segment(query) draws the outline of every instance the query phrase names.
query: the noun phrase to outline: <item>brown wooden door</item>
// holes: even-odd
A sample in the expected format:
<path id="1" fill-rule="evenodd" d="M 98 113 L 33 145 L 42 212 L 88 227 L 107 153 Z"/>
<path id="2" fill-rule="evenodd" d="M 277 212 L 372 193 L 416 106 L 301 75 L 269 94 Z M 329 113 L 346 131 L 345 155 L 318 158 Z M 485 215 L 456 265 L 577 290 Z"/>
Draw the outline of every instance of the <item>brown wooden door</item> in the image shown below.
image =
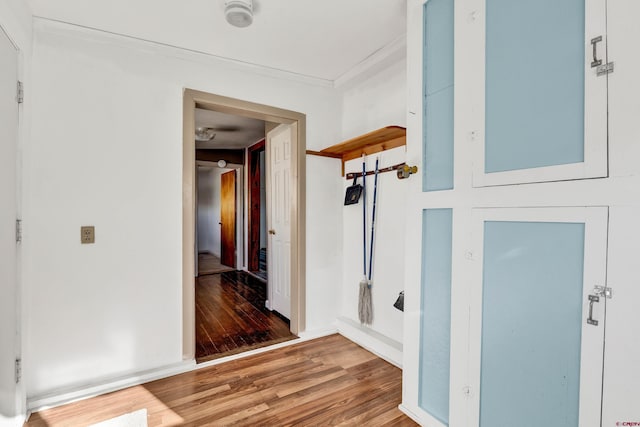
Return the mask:
<path id="1" fill-rule="evenodd" d="M 235 261 L 236 243 L 236 183 L 235 170 L 221 174 L 221 263 L 227 266 L 236 267 Z"/>

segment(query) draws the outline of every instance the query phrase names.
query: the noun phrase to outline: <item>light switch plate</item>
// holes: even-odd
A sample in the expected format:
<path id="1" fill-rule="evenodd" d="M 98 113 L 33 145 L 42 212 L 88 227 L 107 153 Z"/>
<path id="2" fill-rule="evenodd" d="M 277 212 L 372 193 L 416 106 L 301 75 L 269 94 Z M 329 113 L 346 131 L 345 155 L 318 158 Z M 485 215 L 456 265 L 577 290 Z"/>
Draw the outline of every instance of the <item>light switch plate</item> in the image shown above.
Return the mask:
<path id="1" fill-rule="evenodd" d="M 95 227 L 93 226 L 81 226 L 81 244 L 91 244 L 95 243 Z"/>

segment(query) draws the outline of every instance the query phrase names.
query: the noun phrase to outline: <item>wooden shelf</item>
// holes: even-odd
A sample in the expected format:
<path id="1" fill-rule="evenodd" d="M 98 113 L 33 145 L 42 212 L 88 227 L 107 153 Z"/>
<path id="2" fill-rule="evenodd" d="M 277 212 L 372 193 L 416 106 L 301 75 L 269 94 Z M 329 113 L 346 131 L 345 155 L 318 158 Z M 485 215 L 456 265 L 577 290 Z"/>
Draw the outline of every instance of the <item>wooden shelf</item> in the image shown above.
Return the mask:
<path id="1" fill-rule="evenodd" d="M 342 174 L 344 177 L 344 163 L 349 160 L 359 158 L 363 155 L 369 155 L 386 150 L 406 145 L 406 129 L 399 126 L 388 126 L 351 139 L 324 149 L 320 151 L 316 151 L 306 150 L 307 154 L 341 159 L 342 163 Z"/>

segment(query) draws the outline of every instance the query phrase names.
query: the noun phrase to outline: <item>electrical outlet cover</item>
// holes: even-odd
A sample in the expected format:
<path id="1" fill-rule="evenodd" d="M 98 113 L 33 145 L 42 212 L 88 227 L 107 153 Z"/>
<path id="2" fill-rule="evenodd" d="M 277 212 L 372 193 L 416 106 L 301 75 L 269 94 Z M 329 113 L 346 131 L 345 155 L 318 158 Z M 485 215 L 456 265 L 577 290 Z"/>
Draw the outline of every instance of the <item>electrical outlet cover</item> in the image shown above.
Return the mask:
<path id="1" fill-rule="evenodd" d="M 84 244 L 91 244 L 95 243 L 95 227 L 93 226 L 81 226 L 81 243 Z"/>

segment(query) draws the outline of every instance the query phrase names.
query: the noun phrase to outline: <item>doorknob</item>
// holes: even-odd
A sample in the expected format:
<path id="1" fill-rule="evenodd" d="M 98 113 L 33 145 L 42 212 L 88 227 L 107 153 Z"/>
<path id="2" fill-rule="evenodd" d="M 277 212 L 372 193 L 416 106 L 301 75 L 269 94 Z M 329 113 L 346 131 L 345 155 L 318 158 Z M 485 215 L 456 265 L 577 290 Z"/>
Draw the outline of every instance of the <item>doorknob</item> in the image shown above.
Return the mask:
<path id="1" fill-rule="evenodd" d="M 276 231 L 274 229 L 270 229 L 268 232 L 269 234 L 274 235 L 276 234 Z"/>

